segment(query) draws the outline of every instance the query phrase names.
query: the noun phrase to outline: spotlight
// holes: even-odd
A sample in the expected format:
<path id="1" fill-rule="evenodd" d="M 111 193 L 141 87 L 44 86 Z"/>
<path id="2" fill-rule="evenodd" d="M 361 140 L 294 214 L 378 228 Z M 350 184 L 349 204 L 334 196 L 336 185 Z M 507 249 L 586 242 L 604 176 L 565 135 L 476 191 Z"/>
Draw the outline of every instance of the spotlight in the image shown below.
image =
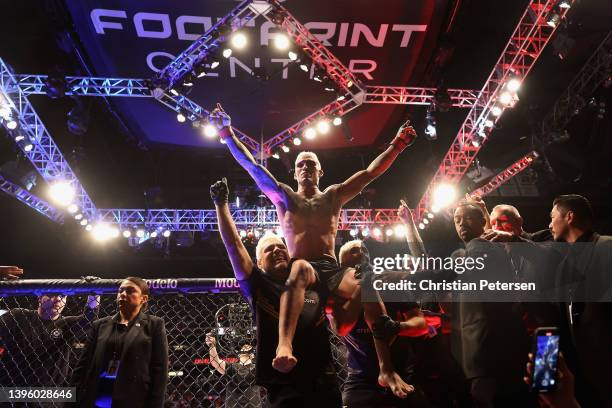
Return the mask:
<path id="1" fill-rule="evenodd" d="M 175 96 L 178 96 L 180 93 L 178 89 L 174 88 L 174 87 L 170 89 L 170 93 Z"/>
<path id="2" fill-rule="evenodd" d="M 152 233 L 151 231 L 150 237 L 152 238 L 156 238 L 158 234 L 157 231 L 153 231 Z"/>
<path id="3" fill-rule="evenodd" d="M 288 58 L 292 61 L 294 62 L 297 61 L 298 57 L 298 55 L 297 53 L 293 51 L 289 51 L 288 54 Z"/>
<path id="4" fill-rule="evenodd" d="M 422 222 L 426 225 L 429 224 L 429 219 L 425 218 L 425 220 L 424 218 Z"/>
<path id="5" fill-rule="evenodd" d="M 67 125 L 69 132 L 77 136 L 80 136 L 86 133 L 88 128 L 90 118 L 87 110 L 79 99 L 73 98 L 76 104 L 70 111 L 67 116 Z"/>
<path id="6" fill-rule="evenodd" d="M 313 80 L 317 82 L 323 82 L 324 80 L 324 74 L 322 71 L 318 70 L 317 71 L 313 76 Z"/>
<path id="7" fill-rule="evenodd" d="M 308 127 L 304 132 L 303 134 L 306 139 L 313 140 L 316 136 L 317 134 L 315 129 L 311 127 Z"/>
<path id="8" fill-rule="evenodd" d="M 559 4 L 559 7 L 563 9 L 568 9 L 572 6 L 571 5 L 570 1 L 566 0 L 562 0 Z"/>
<path id="9" fill-rule="evenodd" d="M 248 233 L 244 230 L 240 230 L 239 233 L 240 237 L 242 238 L 246 238 L 247 234 Z"/>
<path id="10" fill-rule="evenodd" d="M 456 196 L 457 192 L 454 186 L 449 184 L 443 183 L 437 186 L 434 190 L 433 195 L 433 199 L 434 205 L 438 208 L 443 208 L 449 205 L 455 201 Z"/>
<path id="11" fill-rule="evenodd" d="M 302 141 L 298 137 L 294 137 L 292 143 L 293 141 L 293 144 L 297 146 L 301 145 Z"/>
<path id="12" fill-rule="evenodd" d="M 93 228 L 91 224 L 88 224 L 85 228 L 85 230 L 89 232 L 92 231 Z"/>
<path id="13" fill-rule="evenodd" d="M 245 34 L 241 32 L 237 32 L 232 35 L 230 42 L 232 46 L 233 47 L 237 49 L 243 49 L 247 44 L 247 38 Z"/>
<path id="14" fill-rule="evenodd" d="M 290 42 L 288 37 L 284 34 L 277 34 L 274 39 L 274 44 L 277 49 L 281 50 L 285 50 L 289 48 Z"/>
<path id="15" fill-rule="evenodd" d="M 352 228 L 349 233 L 350 233 L 351 238 L 352 237 L 356 237 L 357 236 L 359 231 L 358 230 L 357 228 Z"/>
<path id="16" fill-rule="evenodd" d="M 503 113 L 503 109 L 500 107 L 496 105 L 491 108 L 491 114 L 496 117 L 499 117 Z"/>
<path id="17" fill-rule="evenodd" d="M 195 67 L 193 74 L 194 77 L 195 75 L 195 78 L 201 78 L 207 75 L 204 63 L 203 63 Z"/>
<path id="18" fill-rule="evenodd" d="M 322 120 L 319 120 L 316 126 L 317 127 L 317 131 L 322 134 L 326 134 L 329 132 L 330 128 L 329 121 L 325 119 L 320 119 Z"/>
<path id="19" fill-rule="evenodd" d="M 88 221 L 87 219 L 83 219 L 80 221 L 80 225 L 83 226 L 84 226 L 88 225 Z"/>
<path id="20" fill-rule="evenodd" d="M 499 102 L 504 105 L 508 106 L 512 104 L 513 98 L 509 91 L 508 93 L 506 90 L 506 92 L 502 92 L 499 97 Z"/>
<path id="21" fill-rule="evenodd" d="M 394 232 L 393 229 L 389 228 L 387 228 L 385 232 L 388 237 L 392 236 Z"/>
<path id="22" fill-rule="evenodd" d="M 9 130 L 13 130 L 16 129 L 18 124 L 16 123 L 18 122 L 11 118 L 7 120 L 6 126 Z"/>
<path id="23" fill-rule="evenodd" d="M 418 229 L 424 230 L 425 226 L 425 224 L 421 222 L 422 223 L 419 223 L 418 227 L 420 228 Z"/>
<path id="24" fill-rule="evenodd" d="M 3 105 L 1 106 L 0 107 L 0 117 L 6 120 L 8 120 L 11 116 L 11 109 L 9 106 Z"/>
<path id="25" fill-rule="evenodd" d="M 67 209 L 67 211 L 71 214 L 73 214 L 77 212 L 78 210 L 78 206 L 75 204 L 70 204 Z"/>
<path id="26" fill-rule="evenodd" d="M 123 233 L 123 237 L 126 238 L 130 238 L 131 236 L 131 231 L 129 230 L 124 230 Z"/>
<path id="27" fill-rule="evenodd" d="M 307 64 L 305 63 L 301 63 L 299 66 L 299 67 L 302 71 L 307 72 L 309 71 L 309 68 Z"/>
<path id="28" fill-rule="evenodd" d="M 341 94 L 338 94 L 338 95 L 336 99 L 338 101 L 342 101 L 346 99 L 345 95 Z"/>
<path id="29" fill-rule="evenodd" d="M 484 121 L 484 127 L 488 128 L 492 128 L 494 125 L 494 121 L 490 119 L 488 119 Z"/>
<path id="30" fill-rule="evenodd" d="M 276 153 L 273 153 L 271 157 L 275 158 L 276 159 L 280 159 L 280 154 L 279 156 L 278 152 L 274 152 Z"/>
<path id="31" fill-rule="evenodd" d="M 220 62 L 216 60 L 215 60 L 211 62 L 210 67 L 212 69 L 216 69 L 220 64 Z"/>
<path id="32" fill-rule="evenodd" d="M 261 233 L 259 229 L 255 229 L 253 232 L 256 239 L 258 239 L 261 235 Z"/>
<path id="33" fill-rule="evenodd" d="M 80 214 L 76 214 L 74 217 L 76 221 L 77 219 L 77 221 L 82 219 L 83 218 L 83 214 L 79 213 Z"/>
<path id="34" fill-rule="evenodd" d="M 100 242 L 102 242 L 106 241 L 110 238 L 111 234 L 110 228 L 104 222 L 100 222 L 94 226 L 93 229 L 93 235 L 94 239 Z"/>
<path id="35" fill-rule="evenodd" d="M 193 77 L 191 74 L 187 74 L 183 79 L 182 85 L 185 87 L 192 87 L 194 84 Z"/>
<path id="36" fill-rule="evenodd" d="M 373 233 L 374 237 L 381 237 L 382 233 L 381 229 L 377 227 L 376 226 L 373 230 Z"/>
<path id="37" fill-rule="evenodd" d="M 44 90 L 47 96 L 52 99 L 57 99 L 61 98 L 65 95 L 67 88 L 66 79 L 60 74 L 56 72 L 50 74 L 44 82 Z"/>
<path id="38" fill-rule="evenodd" d="M 364 227 L 361 232 L 363 237 L 368 237 L 370 234 L 369 228 L 365 227 Z"/>
<path id="39" fill-rule="evenodd" d="M 511 92 L 516 93 L 519 89 L 521 85 L 521 83 L 519 79 L 517 78 L 511 78 L 513 79 L 509 80 L 506 86 L 506 89 Z"/>
<path id="40" fill-rule="evenodd" d="M 136 232 L 136 236 L 139 238 L 143 238 L 145 235 L 145 231 L 142 229 L 138 229 Z"/>
<path id="41" fill-rule="evenodd" d="M 288 146 L 284 145 L 282 145 L 281 148 L 284 153 L 288 153 L 290 150 L 290 148 Z"/>
<path id="42" fill-rule="evenodd" d="M 186 119 L 185 115 L 181 112 L 179 112 L 176 117 L 178 122 L 183 123 L 187 120 Z"/>
<path id="43" fill-rule="evenodd" d="M 29 152 L 33 150 L 33 145 L 31 143 L 27 143 L 23 148 L 25 152 Z"/>
<path id="44" fill-rule="evenodd" d="M 223 50 L 222 54 L 224 58 L 229 58 L 232 54 L 232 50 L 231 48 L 227 48 Z"/>
<path id="45" fill-rule="evenodd" d="M 332 122 L 334 126 L 338 126 L 342 124 L 342 118 L 338 116 L 337 116 L 333 118 Z"/>
<path id="46" fill-rule="evenodd" d="M 394 229 L 394 233 L 397 238 L 401 238 L 405 236 L 406 234 L 406 230 L 404 226 L 402 225 L 396 225 Z"/>
<path id="47" fill-rule="evenodd" d="M 559 14 L 554 11 L 549 15 L 547 22 L 547 23 L 550 27 L 555 28 L 558 24 L 560 20 L 560 18 Z"/>
<path id="48" fill-rule="evenodd" d="M 203 135 L 209 138 L 215 138 L 218 134 L 217 128 L 213 125 L 209 123 L 207 123 L 202 129 Z"/>
<path id="49" fill-rule="evenodd" d="M 172 233 L 168 230 L 165 230 L 162 235 L 164 236 L 162 237 L 168 238 L 171 234 Z"/>
<path id="50" fill-rule="evenodd" d="M 14 142 L 20 142 L 26 138 L 22 135 L 17 135 L 14 140 L 16 141 Z"/>
<path id="51" fill-rule="evenodd" d="M 53 201 L 62 206 L 65 207 L 71 204 L 74 198 L 75 192 L 74 188 L 68 182 L 64 181 L 60 181 L 53 183 L 50 187 L 50 194 Z"/>
<path id="52" fill-rule="evenodd" d="M 427 216 L 429 219 L 433 219 L 434 218 L 434 214 L 432 213 L 428 213 Z"/>
<path id="53" fill-rule="evenodd" d="M 448 112 L 452 104 L 450 96 L 446 88 L 441 88 L 436 91 L 434 98 L 434 103 L 437 110 L 441 112 Z"/>
<path id="54" fill-rule="evenodd" d="M 436 140 L 437 138 L 437 134 L 436 121 L 434 113 L 432 109 L 428 109 L 427 113 L 426 114 L 426 123 L 425 134 L 429 137 L 426 137 L 430 140 Z"/>

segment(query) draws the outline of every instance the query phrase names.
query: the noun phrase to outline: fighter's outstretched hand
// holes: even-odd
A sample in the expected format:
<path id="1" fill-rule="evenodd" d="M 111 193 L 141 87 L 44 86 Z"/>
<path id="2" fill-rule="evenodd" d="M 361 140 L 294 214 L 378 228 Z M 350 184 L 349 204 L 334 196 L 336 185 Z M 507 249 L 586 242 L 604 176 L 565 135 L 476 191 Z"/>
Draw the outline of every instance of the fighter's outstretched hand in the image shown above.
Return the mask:
<path id="1" fill-rule="evenodd" d="M 407 147 L 413 144 L 417 137 L 417 133 L 411 125 L 409 119 L 403 124 L 401 125 L 395 137 L 391 143 L 391 145 L 398 149 L 402 151 Z"/>
<path id="2" fill-rule="evenodd" d="M 225 177 L 221 179 L 223 180 L 218 181 L 212 185 L 211 184 L 210 190 L 210 194 L 212 199 L 215 204 L 219 205 L 223 204 L 228 203 L 229 191 L 227 180 Z"/>
<path id="3" fill-rule="evenodd" d="M 402 221 L 405 224 L 409 224 L 414 223 L 414 219 L 412 210 L 410 209 L 404 200 L 400 200 L 400 205 L 398 209 L 398 216 Z"/>
<path id="4" fill-rule="evenodd" d="M 215 109 L 210 113 L 209 118 L 209 122 L 215 126 L 219 129 L 222 129 L 231 126 L 231 118 L 224 110 L 220 103 L 217 103 Z"/>
<path id="5" fill-rule="evenodd" d="M 0 266 L 0 280 L 12 280 L 19 279 L 23 274 L 23 269 L 20 268 L 16 266 Z"/>

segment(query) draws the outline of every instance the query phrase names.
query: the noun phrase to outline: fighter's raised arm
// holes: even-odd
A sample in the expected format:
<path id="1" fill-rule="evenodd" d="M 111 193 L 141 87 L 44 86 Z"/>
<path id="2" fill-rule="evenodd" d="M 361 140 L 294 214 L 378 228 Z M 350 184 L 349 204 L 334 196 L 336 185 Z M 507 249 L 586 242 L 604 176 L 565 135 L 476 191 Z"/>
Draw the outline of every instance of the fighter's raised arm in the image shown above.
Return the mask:
<path id="1" fill-rule="evenodd" d="M 258 186 L 262 191 L 272 202 L 276 206 L 285 203 L 285 193 L 279 182 L 275 178 L 267 169 L 258 163 L 243 143 L 237 137 L 233 131 L 231 125 L 231 119 L 218 102 L 216 107 L 210 114 L 212 120 L 216 121 L 216 125 L 220 129 L 219 134 L 221 138 L 225 141 L 232 155 L 254 180 Z"/>
<path id="2" fill-rule="evenodd" d="M 344 182 L 338 185 L 337 190 L 338 195 L 341 205 L 345 204 L 361 192 L 366 186 L 385 172 L 393 163 L 399 154 L 416 139 L 416 133 L 408 121 L 401 126 L 392 142 L 375 160 L 371 162 L 367 169 L 359 171 L 351 176 Z"/>
<path id="3" fill-rule="evenodd" d="M 227 181 L 224 177 L 221 181 L 218 181 L 210 187 L 210 193 L 216 208 L 217 220 L 220 233 L 231 263 L 235 276 L 238 281 L 248 279 L 254 266 L 253 262 L 244 245 L 237 230 L 229 209 L 228 200 L 229 191 L 227 185 Z"/>

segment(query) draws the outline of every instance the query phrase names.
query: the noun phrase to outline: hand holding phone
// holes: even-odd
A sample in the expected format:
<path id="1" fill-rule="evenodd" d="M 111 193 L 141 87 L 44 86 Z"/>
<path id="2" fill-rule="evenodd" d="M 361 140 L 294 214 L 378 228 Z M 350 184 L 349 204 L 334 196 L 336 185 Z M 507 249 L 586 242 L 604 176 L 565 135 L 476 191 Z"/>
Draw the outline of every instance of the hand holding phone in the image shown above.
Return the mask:
<path id="1" fill-rule="evenodd" d="M 559 335 L 559 329 L 555 327 L 542 327 L 537 329 L 534 334 L 534 342 L 532 352 L 533 359 L 531 377 L 531 388 L 534 392 L 543 393 L 549 392 L 556 389 L 558 380 Z"/>

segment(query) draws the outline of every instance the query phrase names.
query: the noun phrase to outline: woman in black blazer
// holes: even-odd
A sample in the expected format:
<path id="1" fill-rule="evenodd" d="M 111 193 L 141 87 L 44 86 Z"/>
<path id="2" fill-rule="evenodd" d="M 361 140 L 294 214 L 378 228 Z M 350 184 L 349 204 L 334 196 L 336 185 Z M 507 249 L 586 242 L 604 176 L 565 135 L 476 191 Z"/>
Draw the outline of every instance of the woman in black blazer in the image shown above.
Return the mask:
<path id="1" fill-rule="evenodd" d="M 168 347 L 165 326 L 161 318 L 146 314 L 140 310 L 148 300 L 150 292 L 147 284 L 142 278 L 128 277 L 122 282 L 117 295 L 118 314 L 94 321 L 87 343 L 79 361 L 73 372 L 71 383 L 76 388 L 78 407 L 87 408 L 93 407 L 134 408 L 163 408 L 168 372 Z"/>

